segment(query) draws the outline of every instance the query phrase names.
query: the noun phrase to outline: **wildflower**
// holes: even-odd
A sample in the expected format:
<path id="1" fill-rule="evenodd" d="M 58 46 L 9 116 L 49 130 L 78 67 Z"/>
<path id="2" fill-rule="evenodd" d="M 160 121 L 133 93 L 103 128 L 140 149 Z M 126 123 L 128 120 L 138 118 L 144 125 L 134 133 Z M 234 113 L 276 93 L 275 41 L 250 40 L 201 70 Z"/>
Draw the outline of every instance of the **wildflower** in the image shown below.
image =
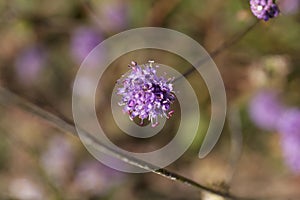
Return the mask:
<path id="1" fill-rule="evenodd" d="M 100 12 L 103 14 L 100 16 L 102 21 L 106 26 L 108 30 L 113 31 L 113 32 L 121 30 L 127 27 L 128 26 L 129 16 L 129 7 L 124 1 L 116 0 L 117 1 L 111 0 L 113 1 L 109 1 L 109 3 L 105 3 L 101 8 Z"/>
<path id="2" fill-rule="evenodd" d="M 56 184 L 60 185 L 64 183 L 67 179 L 69 174 L 67 172 L 71 170 L 73 166 L 74 158 L 74 153 L 71 144 L 66 138 L 58 136 L 56 136 L 50 139 L 49 145 L 45 152 L 44 151 L 41 155 L 41 165 L 44 169 L 47 174 L 51 177 Z"/>
<path id="3" fill-rule="evenodd" d="M 279 12 L 280 12 L 278 7 L 274 2 L 274 0 L 250 0 L 250 4 L 252 13 L 259 19 L 264 19 L 262 20 L 267 21 L 271 18 L 278 16 Z"/>
<path id="4" fill-rule="evenodd" d="M 278 124 L 278 130 L 280 134 L 281 138 L 281 145 L 284 159 L 288 167 L 290 168 L 292 172 L 300 174 L 300 109 L 295 108 L 291 108 L 285 112 L 284 113 L 281 117 Z"/>
<path id="5" fill-rule="evenodd" d="M 41 71 L 45 66 L 46 62 L 46 54 L 45 50 L 42 46 L 38 45 L 32 45 L 32 46 L 25 48 L 18 56 L 15 61 L 15 67 L 16 73 L 19 79 L 20 80 L 24 83 L 31 83 L 35 81 L 38 77 L 38 76 Z"/>
<path id="6" fill-rule="evenodd" d="M 281 134 L 290 135 L 299 135 L 299 139 L 300 137 L 300 109 L 294 108 L 290 108 L 283 113 L 279 120 L 277 129 Z"/>
<path id="7" fill-rule="evenodd" d="M 283 111 L 284 107 L 279 100 L 275 91 L 267 90 L 266 91 L 262 91 L 255 95 L 251 101 L 249 107 L 249 112 L 251 120 L 259 127 L 266 130 L 270 131 L 276 129 L 277 123 Z"/>
<path id="8" fill-rule="evenodd" d="M 164 77 L 158 77 L 156 73 L 156 69 L 158 66 L 153 66 L 154 61 L 149 61 L 149 63 L 144 66 L 139 66 L 136 62 L 132 62 L 129 66 L 131 70 L 128 74 L 124 75 L 116 82 L 122 86 L 118 90 L 117 94 L 121 95 L 123 97 L 119 103 L 120 106 L 124 106 L 123 111 L 129 114 L 129 118 L 133 121 L 133 118 L 137 117 L 141 119 L 141 125 L 143 124 L 143 120 L 146 119 L 150 120 L 153 127 L 158 126 L 158 117 L 164 117 L 169 118 L 174 112 L 172 109 L 170 112 L 170 106 L 175 100 L 175 96 L 173 90 L 172 78 L 167 79 Z"/>
<path id="9" fill-rule="evenodd" d="M 281 0 L 279 3 L 280 11 L 281 9 L 282 13 L 290 15 L 297 14 L 299 12 L 300 4 L 300 0 Z"/>
<path id="10" fill-rule="evenodd" d="M 74 187 L 82 194 L 83 193 L 88 193 L 91 195 L 100 196 L 105 194 L 109 192 L 109 190 L 121 184 L 125 179 L 125 178 L 124 174 L 123 174 L 103 165 L 97 161 L 88 160 L 80 164 L 78 168 L 75 172 L 75 176 L 73 182 Z"/>
<path id="11" fill-rule="evenodd" d="M 102 36 L 99 32 L 94 29 L 90 27 L 80 27 L 76 29 L 75 29 L 73 33 L 72 32 L 71 43 L 71 53 L 73 57 L 73 58 L 76 62 L 81 63 L 88 55 L 102 40 Z M 92 58 L 94 59 L 94 63 L 97 63 L 97 58 Z"/>
<path id="12" fill-rule="evenodd" d="M 300 174 L 300 134 L 294 135 L 296 134 L 281 134 L 281 144 L 282 152 L 285 163 L 293 173 L 298 174 Z"/>

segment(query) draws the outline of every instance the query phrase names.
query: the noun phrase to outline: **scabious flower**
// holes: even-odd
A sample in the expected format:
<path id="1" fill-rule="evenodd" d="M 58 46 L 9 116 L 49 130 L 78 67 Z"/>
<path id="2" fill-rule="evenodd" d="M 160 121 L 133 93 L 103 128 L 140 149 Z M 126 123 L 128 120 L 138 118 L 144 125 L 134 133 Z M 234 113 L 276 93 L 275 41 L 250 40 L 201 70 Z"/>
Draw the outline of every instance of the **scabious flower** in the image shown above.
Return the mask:
<path id="1" fill-rule="evenodd" d="M 116 31 L 121 30 L 127 27 L 128 25 L 128 14 L 129 14 L 128 10 L 128 6 L 124 1 L 120 1 L 119 0 L 115 1 L 109 1 L 109 3 L 105 3 L 101 8 L 103 8 L 101 10 L 103 15 L 101 16 L 105 23 L 108 29 L 112 31 Z"/>
<path id="2" fill-rule="evenodd" d="M 293 172 L 296 173 L 300 174 L 300 109 L 295 108 L 291 108 L 285 112 L 284 113 L 281 117 L 278 124 L 278 130 L 280 134 L 281 138 L 281 143 L 283 155 L 286 163 Z"/>
<path id="3" fill-rule="evenodd" d="M 46 52 L 44 48 L 38 45 L 33 45 L 22 50 L 18 56 L 15 61 L 15 66 L 16 74 L 21 81 L 26 84 L 27 83 L 31 83 L 36 79 L 37 79 L 39 74 L 45 65 L 46 63 Z"/>
<path id="4" fill-rule="evenodd" d="M 281 103 L 276 92 L 271 90 L 264 90 L 255 95 L 250 102 L 249 107 L 249 112 L 251 120 L 259 127 L 265 130 L 271 131 L 276 129 L 277 123 L 283 111 L 284 107 Z"/>
<path id="5" fill-rule="evenodd" d="M 124 181 L 125 175 L 115 170 L 110 168 L 103 165 L 99 162 L 95 161 L 87 161 L 83 163 L 82 163 L 76 171 L 73 183 L 74 187 L 81 193 L 88 193 L 92 195 L 99 195 L 107 193 L 110 189 L 119 185 Z"/>
<path id="6" fill-rule="evenodd" d="M 73 58 L 77 63 L 81 63 L 88 55 L 103 39 L 102 35 L 97 31 L 93 28 L 89 27 L 79 27 L 73 31 L 71 38 L 71 53 Z M 91 58 L 95 60 L 95 62 L 93 63 L 97 63 L 97 58 Z"/>
<path id="7" fill-rule="evenodd" d="M 278 16 L 279 12 L 280 12 L 278 7 L 274 2 L 274 0 L 250 0 L 250 4 L 252 13 L 259 19 L 264 19 L 262 20 L 267 21 L 271 18 Z"/>
<path id="8" fill-rule="evenodd" d="M 158 116 L 163 117 L 170 118 L 174 111 L 169 109 L 171 105 L 175 100 L 175 96 L 173 90 L 172 78 L 166 79 L 164 76 L 158 77 L 156 73 L 156 69 L 160 66 L 153 66 L 154 61 L 149 61 L 149 64 L 142 66 L 138 65 L 136 62 L 132 62 L 129 66 L 132 70 L 130 72 L 124 75 L 116 82 L 122 87 L 118 88 L 117 94 L 121 95 L 123 97 L 119 103 L 120 106 L 124 106 L 123 111 L 129 114 L 129 118 L 133 121 L 133 118 L 137 117 L 141 119 L 141 124 L 143 124 L 143 120 L 147 119 L 151 121 L 153 127 L 158 126 Z"/>
<path id="9" fill-rule="evenodd" d="M 280 10 L 281 10 L 283 14 L 295 14 L 299 12 L 300 4 L 300 0 L 281 0 L 279 3 Z"/>
<path id="10" fill-rule="evenodd" d="M 56 136 L 50 139 L 49 145 L 46 150 L 41 156 L 41 164 L 44 169 L 49 176 L 51 176 L 51 177 L 56 184 L 62 184 L 67 180 L 69 173 L 72 168 L 74 160 L 74 153 L 71 144 L 66 138 L 58 136 Z"/>
<path id="11" fill-rule="evenodd" d="M 278 127 L 277 128 L 280 133 L 287 135 L 299 135 L 300 137 L 300 109 L 296 108 L 290 108 L 283 113 L 278 123 Z"/>
<path id="12" fill-rule="evenodd" d="M 296 174 L 300 174 L 300 136 L 298 135 L 281 135 L 281 145 L 283 157 L 286 164 L 292 172 Z"/>

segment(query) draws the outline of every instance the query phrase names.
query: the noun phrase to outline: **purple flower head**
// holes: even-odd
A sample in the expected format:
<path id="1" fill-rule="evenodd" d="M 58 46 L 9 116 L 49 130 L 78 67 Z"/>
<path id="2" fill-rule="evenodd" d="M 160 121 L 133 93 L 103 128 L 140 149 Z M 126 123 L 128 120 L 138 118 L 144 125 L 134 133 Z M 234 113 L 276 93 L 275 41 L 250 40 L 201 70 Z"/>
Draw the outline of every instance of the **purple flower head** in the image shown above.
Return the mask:
<path id="1" fill-rule="evenodd" d="M 279 3 L 280 11 L 281 9 L 282 13 L 287 14 L 295 14 L 299 11 L 300 5 L 300 0 L 281 0 Z"/>
<path id="2" fill-rule="evenodd" d="M 274 17 L 278 16 L 279 12 L 280 12 L 278 7 L 274 2 L 273 0 L 250 0 L 250 4 L 252 13 L 259 19 L 264 19 L 262 20 L 267 21 L 271 18 L 275 18 Z"/>
<path id="3" fill-rule="evenodd" d="M 296 174 L 300 174 L 300 134 L 281 134 L 281 145 L 283 157 L 286 164 L 289 167 L 292 172 Z"/>
<path id="4" fill-rule="evenodd" d="M 249 109 L 249 111 L 250 117 L 255 124 L 259 127 L 263 129 L 271 131 L 276 129 L 277 123 L 284 109 L 282 104 L 281 104 L 275 91 L 268 90 L 266 91 L 262 91 L 255 95 L 250 102 Z"/>
<path id="5" fill-rule="evenodd" d="M 71 52 L 73 57 L 76 62 L 81 63 L 86 57 L 102 40 L 103 39 L 101 34 L 97 31 L 92 28 L 88 27 L 81 27 L 74 30 L 74 31 L 72 35 L 71 42 Z"/>
<path id="6" fill-rule="evenodd" d="M 281 144 L 284 158 L 286 163 L 293 172 L 296 173 L 300 174 L 300 109 L 294 108 L 292 108 L 283 113 L 279 121 L 278 126 L 278 130 L 281 136 Z"/>
<path id="7" fill-rule="evenodd" d="M 294 108 L 292 108 L 284 112 L 280 118 L 277 129 L 281 134 L 288 135 L 298 135 L 300 139 L 300 109 Z"/>
<path id="8" fill-rule="evenodd" d="M 81 192 L 88 192 L 94 194 L 101 194 L 106 192 L 111 188 L 115 186 L 116 186 L 122 182 L 124 178 L 123 174 L 105 166 L 100 163 L 96 161 L 88 161 L 86 162 L 81 164 L 76 172 L 76 174 L 74 180 L 74 185 L 79 188 L 77 189 Z"/>
<path id="9" fill-rule="evenodd" d="M 41 159 L 41 164 L 44 169 L 49 176 L 58 184 L 62 184 L 67 178 L 68 174 L 67 172 L 71 170 L 74 160 L 74 153 L 70 142 L 63 137 L 57 136 L 54 137 L 50 139 L 49 145 L 45 152 L 43 152 Z"/>
<path id="10" fill-rule="evenodd" d="M 15 64 L 16 73 L 18 77 L 21 81 L 25 83 L 34 81 L 38 76 L 41 70 L 45 65 L 46 61 L 46 55 L 45 48 L 44 50 L 41 46 L 35 45 L 24 49 L 16 59 Z"/>
<path id="11" fill-rule="evenodd" d="M 102 7 L 104 16 L 103 17 L 107 25 L 110 29 L 115 31 L 117 30 L 124 29 L 128 24 L 128 8 L 125 2 L 121 1 L 115 1 L 117 2 L 112 1 L 112 2 L 106 4 Z"/>
<path id="12" fill-rule="evenodd" d="M 123 77 L 117 81 L 122 86 L 118 90 L 118 94 L 122 96 L 121 102 L 119 102 L 119 106 L 124 106 L 123 111 L 129 114 L 129 118 L 133 121 L 133 118 L 137 117 L 141 119 L 141 124 L 143 124 L 143 120 L 147 119 L 151 121 L 153 127 L 158 126 L 158 116 L 168 118 L 172 115 L 174 111 L 169 109 L 171 105 L 175 100 L 175 96 L 173 90 L 172 78 L 167 79 L 164 77 L 158 77 L 156 73 L 156 69 L 160 66 L 153 66 L 154 61 L 149 61 L 149 64 L 145 64 L 144 66 L 140 66 L 135 62 L 128 66 L 131 67 L 131 71 L 127 74 L 122 76 Z"/>

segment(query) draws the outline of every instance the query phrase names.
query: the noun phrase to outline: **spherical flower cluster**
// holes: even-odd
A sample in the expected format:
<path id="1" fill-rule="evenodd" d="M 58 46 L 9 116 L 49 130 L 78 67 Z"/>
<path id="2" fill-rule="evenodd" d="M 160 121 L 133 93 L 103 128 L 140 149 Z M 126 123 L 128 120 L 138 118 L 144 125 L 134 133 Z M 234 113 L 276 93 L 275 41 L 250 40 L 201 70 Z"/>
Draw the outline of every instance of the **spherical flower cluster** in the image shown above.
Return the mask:
<path id="1" fill-rule="evenodd" d="M 300 174 L 300 136 L 298 135 L 281 135 L 281 145 L 283 157 L 286 164 L 292 172 L 296 174 Z"/>
<path id="2" fill-rule="evenodd" d="M 108 2 L 99 8 L 102 9 L 98 12 L 103 14 L 100 16 L 103 23 L 108 27 L 105 27 L 111 31 L 116 31 L 121 30 L 127 27 L 128 26 L 129 18 L 129 8 L 127 4 L 124 1 L 120 0 L 113 0 Z"/>
<path id="3" fill-rule="evenodd" d="M 278 124 L 278 130 L 281 136 L 281 144 L 284 158 L 286 163 L 294 173 L 296 173 L 300 174 L 300 109 L 295 108 L 291 108 L 285 112 L 284 113 L 281 117 Z"/>
<path id="4" fill-rule="evenodd" d="M 100 196 L 109 193 L 110 189 L 112 189 L 116 186 L 120 185 L 123 181 L 125 178 L 124 174 L 123 174 L 103 165 L 99 162 L 95 160 L 91 161 L 87 160 L 80 164 L 78 168 L 75 172 L 75 178 L 74 176 L 73 186 L 77 189 L 79 193 L 88 193 L 92 196 Z"/>
<path id="5" fill-rule="evenodd" d="M 60 185 L 64 183 L 68 180 L 68 175 L 67 171 L 71 169 L 74 162 L 74 153 L 70 141 L 66 139 L 68 138 L 58 136 L 54 136 L 54 137 L 50 139 L 48 147 L 41 155 L 41 165 L 45 171 L 52 179 L 56 184 Z"/>
<path id="6" fill-rule="evenodd" d="M 264 19 L 262 20 L 267 21 L 271 18 L 275 18 L 274 17 L 278 16 L 279 12 L 280 12 L 278 7 L 274 2 L 273 0 L 250 0 L 250 4 L 252 13 L 259 19 Z"/>
<path id="7" fill-rule="evenodd" d="M 73 58 L 76 62 L 81 63 L 96 46 L 103 40 L 102 35 L 98 31 L 91 27 L 80 27 L 76 29 L 72 32 L 71 39 L 71 53 Z M 96 65 L 98 61 L 98 58 L 91 58 L 93 59 L 93 63 Z"/>
<path id="8" fill-rule="evenodd" d="M 283 14 L 291 15 L 296 14 L 299 12 L 300 6 L 300 0 L 281 0 L 279 3 L 279 5 L 280 9 Z"/>
<path id="9" fill-rule="evenodd" d="M 296 108 L 291 108 L 287 110 L 281 115 L 278 125 L 278 131 L 281 133 L 292 135 L 299 135 L 300 137 L 300 110 Z"/>
<path id="10" fill-rule="evenodd" d="M 251 101 L 249 107 L 249 113 L 252 121 L 259 127 L 263 129 L 271 131 L 276 129 L 277 123 L 282 113 L 284 108 L 280 101 L 279 102 L 278 96 L 275 91 L 269 90 L 264 90 L 255 95 Z"/>
<path id="11" fill-rule="evenodd" d="M 136 62 L 132 62 L 129 66 L 131 70 L 128 74 L 121 76 L 123 77 L 117 81 L 122 86 L 118 89 L 117 93 L 123 97 L 119 103 L 120 106 L 124 106 L 123 111 L 129 114 L 129 118 L 133 121 L 133 118 L 137 117 L 141 119 L 141 124 L 143 124 L 143 120 L 147 119 L 151 121 L 153 127 L 158 126 L 158 117 L 164 117 L 168 118 L 172 115 L 174 111 L 169 109 L 171 105 L 175 100 L 175 96 L 173 90 L 172 78 L 166 79 L 165 77 L 161 77 L 157 76 L 156 71 L 157 66 L 153 66 L 154 61 L 149 61 L 149 63 L 144 66 L 139 66 Z"/>
<path id="12" fill-rule="evenodd" d="M 282 152 L 283 157 L 286 164 L 290 169 L 293 173 L 300 174 L 300 109 L 296 108 L 288 108 L 281 103 L 276 92 L 271 90 L 262 91 L 255 96 L 250 103 L 249 112 L 251 118 L 254 123 L 259 127 L 266 130 L 271 131 L 277 131 L 280 135 L 280 140 Z"/>
<path id="13" fill-rule="evenodd" d="M 46 51 L 42 46 L 38 45 L 33 45 L 31 46 L 26 48 L 20 53 L 16 59 L 15 64 L 16 73 L 20 81 L 21 81 L 26 84 L 29 83 L 33 83 L 38 77 L 40 73 L 45 66 L 46 65 L 47 55 Z"/>

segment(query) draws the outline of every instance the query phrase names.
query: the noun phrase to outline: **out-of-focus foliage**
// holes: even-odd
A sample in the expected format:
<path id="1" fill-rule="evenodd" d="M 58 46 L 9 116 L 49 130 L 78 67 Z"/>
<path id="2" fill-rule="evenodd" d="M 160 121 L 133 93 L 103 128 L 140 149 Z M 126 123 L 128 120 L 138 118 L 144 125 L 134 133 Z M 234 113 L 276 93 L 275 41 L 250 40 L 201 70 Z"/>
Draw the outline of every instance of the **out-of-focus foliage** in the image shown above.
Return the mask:
<path id="1" fill-rule="evenodd" d="M 72 86 L 76 73 L 87 54 L 99 43 L 107 38 L 127 29 L 148 26 L 155 26 L 173 29 L 190 36 L 211 52 L 255 20 L 251 12 L 248 1 L 226 0 L 89 0 L 44 1 L 40 0 L 1 0 L 0 5 L 0 85 L 8 88 L 59 116 L 65 116 L 72 120 Z M 298 115 L 286 126 L 296 131 L 292 136 L 283 133 L 280 128 L 269 127 L 269 123 L 276 126 L 277 120 L 285 122 L 285 117 L 279 116 L 283 109 L 300 109 L 299 85 L 300 81 L 300 25 L 299 0 L 279 0 L 278 4 L 281 14 L 277 17 L 266 22 L 262 21 L 235 45 L 227 49 L 215 59 L 225 83 L 230 116 L 231 108 L 236 108 L 244 140 L 242 154 L 238 163 L 231 163 L 230 145 L 233 134 L 232 124 L 227 119 L 222 136 L 216 147 L 209 156 L 201 160 L 196 156 L 209 123 L 210 115 L 210 98 L 204 82 L 199 74 L 193 73 L 188 78 L 195 91 L 200 104 L 201 117 L 199 133 L 190 149 L 178 160 L 168 168 L 204 184 L 220 187 L 218 183 L 225 182 L 230 184 L 230 191 L 241 196 L 253 196 L 279 194 L 299 195 L 299 132 Z M 0 199 L 174 199 L 199 199 L 199 191 L 180 184 L 174 183 L 152 174 L 125 174 L 106 167 L 90 156 L 78 138 L 66 135 L 29 114 L 14 108 L 5 108 L 0 105 Z M 98 116 L 104 124 L 105 129 L 112 133 L 109 137 L 113 142 L 126 149 L 139 152 L 163 146 L 171 140 L 177 127 L 178 118 L 171 119 L 165 132 L 147 141 L 131 138 L 118 131 L 111 117 L 110 110 L 110 95 L 115 83 L 126 70 L 131 59 L 144 64 L 150 59 L 170 65 L 183 74 L 190 66 L 186 61 L 170 53 L 148 49 L 129 53 L 120 57 L 107 69 L 97 92 L 97 111 L 106 115 Z M 267 95 L 270 90 L 276 93 L 280 106 L 275 109 L 273 103 L 257 97 L 257 94 Z M 82 86 L 83 93 L 89 83 Z"/>

